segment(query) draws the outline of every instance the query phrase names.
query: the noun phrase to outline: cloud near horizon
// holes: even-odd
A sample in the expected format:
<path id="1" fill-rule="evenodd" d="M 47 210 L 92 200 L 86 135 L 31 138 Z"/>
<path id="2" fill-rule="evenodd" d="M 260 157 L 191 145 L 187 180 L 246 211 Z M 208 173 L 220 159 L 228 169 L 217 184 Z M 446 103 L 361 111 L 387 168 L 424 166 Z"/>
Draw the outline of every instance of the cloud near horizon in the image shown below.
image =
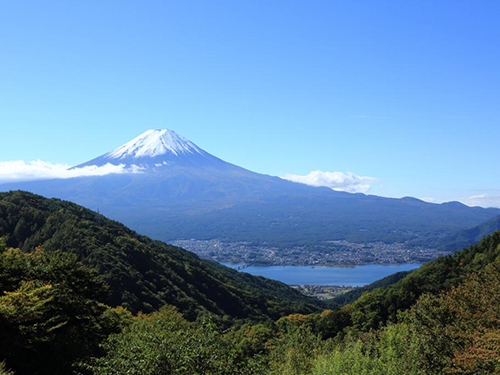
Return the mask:
<path id="1" fill-rule="evenodd" d="M 0 183 L 4 183 L 48 179 L 63 179 L 87 176 L 101 176 L 113 173 L 136 173 L 141 172 L 142 168 L 134 165 L 127 169 L 124 164 L 116 165 L 109 163 L 102 166 L 87 166 L 80 168 L 69 169 L 72 167 L 66 164 L 55 164 L 39 160 L 26 162 L 22 160 L 12 161 L 0 162 Z"/>
<path id="2" fill-rule="evenodd" d="M 500 196 L 487 194 L 481 194 L 477 195 L 474 195 L 467 198 L 461 200 L 461 202 L 467 205 L 472 206 L 491 207 L 495 207 L 500 208 Z"/>
<path id="3" fill-rule="evenodd" d="M 280 177 L 283 179 L 316 187 L 327 187 L 337 191 L 342 191 L 352 193 L 367 193 L 370 189 L 372 184 L 378 180 L 376 178 L 365 176 L 358 176 L 350 172 L 345 173 L 336 171 L 336 172 L 313 171 L 304 176 L 289 174 Z"/>
<path id="4" fill-rule="evenodd" d="M 471 207 L 480 206 L 478 207 L 488 208 L 492 207 L 496 208 L 500 208 L 500 195 L 480 194 L 476 194 L 478 195 L 474 195 L 464 198 L 457 198 L 453 199 L 443 200 L 432 198 L 418 198 L 429 203 L 434 203 L 439 204 L 452 201 L 457 201 Z"/>

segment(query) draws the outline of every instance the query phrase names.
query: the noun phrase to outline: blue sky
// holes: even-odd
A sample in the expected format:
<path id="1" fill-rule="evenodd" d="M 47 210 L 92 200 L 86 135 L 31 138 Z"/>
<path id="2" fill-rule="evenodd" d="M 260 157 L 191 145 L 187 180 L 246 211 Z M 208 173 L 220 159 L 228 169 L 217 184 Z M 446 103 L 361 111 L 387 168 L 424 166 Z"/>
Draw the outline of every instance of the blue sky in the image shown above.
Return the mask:
<path id="1" fill-rule="evenodd" d="M 412 196 L 500 206 L 500 174 L 498 170 L 498 152 L 500 141 L 500 30 L 498 1 L 370 1 L 242 1 L 120 1 L 0 1 L 0 161 L 37 160 L 75 165 L 109 151 L 150 128 L 171 128 L 222 159 L 255 171 L 276 175 L 307 175 L 310 171 L 347 172 L 377 178 L 369 193 L 387 196 Z"/>

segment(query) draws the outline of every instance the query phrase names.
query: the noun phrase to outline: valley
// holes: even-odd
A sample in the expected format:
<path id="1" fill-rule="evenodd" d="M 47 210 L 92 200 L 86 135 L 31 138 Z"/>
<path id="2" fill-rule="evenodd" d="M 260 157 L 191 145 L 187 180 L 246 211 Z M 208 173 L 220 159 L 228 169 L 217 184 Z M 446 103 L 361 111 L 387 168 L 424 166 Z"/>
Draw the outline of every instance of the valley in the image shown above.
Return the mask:
<path id="1" fill-rule="evenodd" d="M 356 287 L 344 286 L 337 286 L 315 285 L 289 285 L 293 288 L 298 290 L 305 295 L 306 295 L 320 299 L 325 300 L 333 298 L 356 289 Z"/>
<path id="2" fill-rule="evenodd" d="M 322 363 L 371 366 L 377 360 L 385 373 L 395 366 L 412 370 L 395 373 L 415 375 L 420 365 L 433 366 L 425 375 L 443 374 L 450 359 L 464 352 L 489 349 L 498 336 L 500 269 L 500 231 L 486 237 L 480 243 L 450 255 L 440 257 L 421 266 L 371 265 L 338 268 L 314 266 L 301 267 L 321 284 L 322 272 L 339 272 L 337 281 L 349 285 L 349 273 L 356 272 L 364 281 L 369 273 L 375 282 L 367 285 L 351 280 L 350 284 L 363 287 L 307 285 L 289 287 L 283 283 L 245 273 L 252 267 L 244 267 L 238 271 L 201 259 L 191 252 L 141 236 L 117 222 L 75 204 L 22 192 L 0 193 L 0 305 L 0 352 L 8 365 L 0 363 L 0 373 L 9 365 L 20 375 L 79 374 L 82 367 L 88 374 L 184 374 L 243 375 L 323 374 L 311 371 Z M 500 358 L 494 351 L 474 360 L 481 368 L 496 369 Z M 185 364 L 181 371 L 170 372 L 180 364 Z M 168 370 L 153 372 L 158 364 Z M 441 349 L 442 342 L 451 347 L 446 352 Z M 439 340 L 434 339 L 438 327 Z M 273 266 L 284 270 L 288 266 Z"/>
<path id="3" fill-rule="evenodd" d="M 354 243 L 343 240 L 333 241 L 325 241 L 315 244 L 287 247 L 269 246 L 256 244 L 252 242 L 229 242 L 215 239 L 211 240 L 192 240 L 178 240 L 172 241 L 173 244 L 193 252 L 205 259 L 210 259 L 221 263 L 250 265 L 255 266 L 269 266 L 273 265 L 302 266 L 314 265 L 329 266 L 349 266 L 371 264 L 380 264 L 391 265 L 411 263 L 422 263 L 450 253 L 450 251 L 421 246 L 417 246 L 406 243 L 384 243 L 380 242 Z"/>
<path id="4" fill-rule="evenodd" d="M 161 1 L 22 1 L 0 1 L 0 375 L 500 375 L 500 175 L 498 166 L 500 133 L 500 0 L 467 1 L 285 1 Z"/>
<path id="5" fill-rule="evenodd" d="M 139 233 L 164 242 L 173 242 L 196 253 L 202 257 L 220 262 L 259 265 L 344 265 L 422 263 L 474 243 L 478 236 L 459 235 L 465 239 L 459 243 L 452 242 L 456 233 L 483 225 L 478 233 L 485 235 L 498 229 L 500 208 L 470 207 L 458 202 L 436 204 L 409 197 L 397 199 L 359 193 L 354 194 L 323 187 L 315 187 L 251 171 L 223 160 L 209 153 L 186 138 L 169 129 L 151 129 L 105 154 L 74 167 L 71 171 L 113 167 L 118 171 L 102 175 L 14 182 L 0 185 L 0 191 L 23 190 L 44 196 L 67 200 L 99 212 L 126 225 Z"/>

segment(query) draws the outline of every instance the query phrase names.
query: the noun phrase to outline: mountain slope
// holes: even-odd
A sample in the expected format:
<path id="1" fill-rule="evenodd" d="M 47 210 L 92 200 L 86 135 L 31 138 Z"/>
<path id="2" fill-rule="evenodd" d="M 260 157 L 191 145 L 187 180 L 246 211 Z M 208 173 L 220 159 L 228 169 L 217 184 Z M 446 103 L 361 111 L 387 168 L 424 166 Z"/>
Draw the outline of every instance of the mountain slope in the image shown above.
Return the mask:
<path id="1" fill-rule="evenodd" d="M 201 260 L 192 253 L 139 235 L 120 224 L 75 204 L 54 199 L 48 199 L 28 193 L 16 191 L 8 193 L 0 193 L 0 237 L 7 236 L 7 246 L 17 247 L 24 251 L 30 251 L 40 245 L 46 250 L 60 250 L 76 254 L 83 263 L 96 269 L 110 286 L 111 293 L 109 304 L 122 305 L 135 312 L 139 311 L 150 312 L 165 304 L 176 305 L 190 320 L 207 311 L 218 315 L 234 318 L 261 318 L 265 316 L 276 318 L 285 312 L 298 311 L 313 311 L 318 303 L 281 283 L 235 271 L 212 262 Z"/>
<path id="2" fill-rule="evenodd" d="M 110 174 L 103 176 L 83 177 L 7 184 L 0 187 L 2 191 L 21 189 L 45 196 L 69 200 L 100 212 L 127 225 L 143 234 L 165 241 L 180 239 L 221 239 L 229 241 L 247 241 L 276 246 L 314 245 L 328 241 L 344 239 L 353 242 L 369 242 L 380 241 L 390 243 L 411 241 L 417 244 L 433 245 L 441 238 L 460 230 L 480 224 L 500 214 L 500 210 L 466 206 L 459 203 L 431 204 L 412 198 L 395 199 L 333 191 L 327 188 L 308 186 L 253 172 L 226 162 L 210 154 L 186 139 L 169 130 L 150 130 L 120 147 L 77 167 L 100 166 L 108 164 L 124 165 L 137 173 Z"/>
<path id="3" fill-rule="evenodd" d="M 441 257 L 422 265 L 419 269 L 413 271 L 398 281 L 391 285 L 373 289 L 369 286 L 370 291 L 366 292 L 353 302 L 335 311 L 326 319 L 331 321 L 324 325 L 328 328 L 324 335 L 333 336 L 350 326 L 363 331 L 376 329 L 388 321 L 397 321 L 398 311 L 406 310 L 413 306 L 420 296 L 427 293 L 436 295 L 444 291 L 448 291 L 462 282 L 471 274 L 483 272 L 491 265 L 500 263 L 500 230 L 481 240 L 478 244 L 469 247 L 452 255 Z M 335 308 L 336 302 L 341 305 L 345 302 L 350 302 L 350 296 L 346 296 L 347 301 L 341 297 L 336 301 L 335 299 L 330 302 Z M 400 276 L 396 274 L 384 280 L 388 283 Z M 376 283 L 384 282 L 383 278 Z"/>
<path id="4" fill-rule="evenodd" d="M 500 250 L 496 249 L 490 245 L 490 252 L 485 252 L 485 246 L 491 238 L 497 236 L 500 229 L 500 216 L 492 219 L 485 223 L 473 228 L 460 231 L 441 240 L 439 249 L 445 251 L 459 251 L 456 256 L 450 255 L 449 257 L 439 258 L 421 267 L 423 270 L 418 270 L 406 272 L 401 272 L 394 274 L 363 287 L 338 296 L 328 302 L 333 306 L 338 305 L 342 306 L 355 301 L 364 293 L 379 288 L 387 289 L 402 279 L 407 279 L 398 286 L 404 288 L 406 284 L 414 277 L 423 280 L 412 284 L 420 284 L 421 289 L 430 292 L 435 292 L 457 284 L 457 278 L 461 280 L 464 274 L 468 272 L 477 272 L 483 269 L 485 265 L 492 263 L 496 257 L 500 255 Z M 431 285 L 426 279 L 431 278 L 435 283 L 436 271 L 441 265 L 450 261 L 450 259 L 458 259 L 453 262 L 453 270 L 446 273 L 441 273 L 441 276 L 448 276 L 451 280 L 441 277 L 436 285 Z M 409 276 L 414 272 L 416 276 Z M 463 263 L 466 258 L 467 263 Z"/>
<path id="5" fill-rule="evenodd" d="M 469 229 L 465 229 L 444 238 L 438 242 L 438 249 L 445 251 L 454 251 L 459 250 L 477 243 L 483 238 L 500 229 L 500 215 L 490 220 L 475 227 Z"/>
<path id="6" fill-rule="evenodd" d="M 354 302 L 363 294 L 371 291 L 378 288 L 387 288 L 391 286 L 407 276 L 414 271 L 403 271 L 392 274 L 365 286 L 357 288 L 345 293 L 339 295 L 327 301 L 331 307 L 344 306 L 350 303 Z"/>
<path id="7" fill-rule="evenodd" d="M 128 167 L 134 165 L 142 167 L 154 167 L 158 168 L 174 164 L 191 166 L 211 164 L 221 166 L 225 164 L 223 161 L 209 154 L 187 139 L 168 129 L 151 129 L 119 147 L 99 157 L 77 166 L 76 168 L 88 166 L 101 166 L 108 163 L 115 164 L 123 164 Z"/>

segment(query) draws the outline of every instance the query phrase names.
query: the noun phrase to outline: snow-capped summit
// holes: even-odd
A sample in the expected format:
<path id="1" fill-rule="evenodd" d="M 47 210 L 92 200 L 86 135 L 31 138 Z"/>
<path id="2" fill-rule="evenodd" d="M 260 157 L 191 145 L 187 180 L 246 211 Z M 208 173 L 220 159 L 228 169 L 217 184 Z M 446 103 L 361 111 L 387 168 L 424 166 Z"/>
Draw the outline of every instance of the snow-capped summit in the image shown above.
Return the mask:
<path id="1" fill-rule="evenodd" d="M 224 162 L 206 152 L 189 140 L 173 131 L 168 129 L 151 129 L 119 147 L 99 157 L 77 166 L 77 167 L 92 166 L 101 166 L 107 164 L 134 166 L 157 169 L 161 167 L 176 165 L 204 167 L 218 165 Z"/>
<path id="2" fill-rule="evenodd" d="M 118 159 L 139 158 L 148 157 L 153 158 L 161 155 L 170 154 L 177 156 L 181 154 L 191 154 L 195 153 L 202 154 L 202 150 L 189 140 L 168 129 L 157 129 L 153 130 L 148 130 L 142 134 L 130 141 L 103 156 L 112 159 Z"/>

